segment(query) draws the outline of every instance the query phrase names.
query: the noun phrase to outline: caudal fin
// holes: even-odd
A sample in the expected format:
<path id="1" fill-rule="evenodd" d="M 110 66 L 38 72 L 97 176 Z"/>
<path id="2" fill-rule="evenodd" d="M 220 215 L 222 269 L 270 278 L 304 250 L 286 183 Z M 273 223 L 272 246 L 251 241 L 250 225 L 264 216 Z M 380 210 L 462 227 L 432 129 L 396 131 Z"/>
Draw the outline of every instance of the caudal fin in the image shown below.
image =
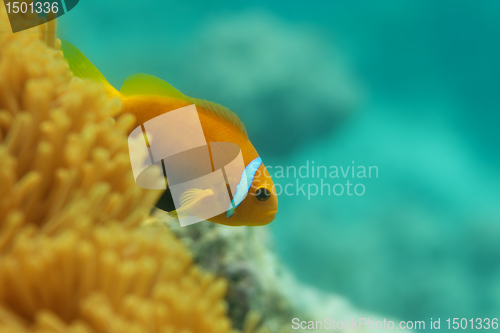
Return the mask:
<path id="1" fill-rule="evenodd" d="M 89 79 L 95 82 L 100 82 L 105 86 L 105 90 L 107 94 L 111 97 L 121 97 L 120 92 L 111 85 L 106 79 L 103 75 L 76 47 L 68 41 L 62 40 L 61 50 L 63 54 L 69 65 L 70 69 L 73 73 L 75 77 L 78 77 L 84 79 Z"/>

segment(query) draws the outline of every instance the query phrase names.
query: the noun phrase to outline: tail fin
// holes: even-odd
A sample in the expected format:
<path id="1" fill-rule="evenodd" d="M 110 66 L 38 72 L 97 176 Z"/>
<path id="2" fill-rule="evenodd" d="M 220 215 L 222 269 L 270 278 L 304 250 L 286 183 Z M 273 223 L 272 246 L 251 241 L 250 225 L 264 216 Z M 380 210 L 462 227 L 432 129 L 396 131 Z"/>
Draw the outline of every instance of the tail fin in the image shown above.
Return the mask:
<path id="1" fill-rule="evenodd" d="M 72 44 L 69 42 L 62 40 L 61 51 L 63 52 L 64 56 L 68 63 L 71 71 L 73 72 L 74 76 L 84 79 L 89 79 L 95 82 L 99 82 L 104 84 L 106 93 L 111 97 L 121 97 L 121 95 L 117 89 L 116 89 L 108 82 L 100 71 Z"/>

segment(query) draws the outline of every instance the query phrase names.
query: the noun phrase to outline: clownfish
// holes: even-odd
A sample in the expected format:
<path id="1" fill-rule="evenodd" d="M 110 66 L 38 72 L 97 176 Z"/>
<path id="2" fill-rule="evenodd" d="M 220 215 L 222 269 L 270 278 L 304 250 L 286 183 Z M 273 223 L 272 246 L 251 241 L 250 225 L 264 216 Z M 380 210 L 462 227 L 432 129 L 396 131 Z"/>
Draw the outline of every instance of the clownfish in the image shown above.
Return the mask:
<path id="1" fill-rule="evenodd" d="M 215 103 L 186 96 L 165 81 L 151 75 L 143 74 L 130 75 L 124 82 L 119 91 L 112 86 L 95 66 L 73 45 L 66 41 L 62 41 L 61 50 L 74 76 L 83 79 L 89 79 L 103 84 L 106 92 L 109 96 L 119 98 L 123 104 L 123 113 L 132 113 L 136 118 L 137 124 L 143 124 L 147 121 L 165 113 L 195 104 L 204 134 L 208 142 L 230 142 L 235 144 L 240 148 L 245 167 L 231 200 L 231 206 L 223 213 L 207 219 L 212 222 L 230 226 L 255 226 L 266 225 L 274 220 L 278 210 L 278 201 L 273 181 L 257 151 L 249 140 L 245 127 L 236 114 L 227 108 Z M 184 199 L 183 205 L 194 207 L 198 204 L 203 204 L 203 199 L 215 193 L 210 189 L 193 189 Z M 175 209 L 168 188 L 156 206 L 175 215 Z"/>

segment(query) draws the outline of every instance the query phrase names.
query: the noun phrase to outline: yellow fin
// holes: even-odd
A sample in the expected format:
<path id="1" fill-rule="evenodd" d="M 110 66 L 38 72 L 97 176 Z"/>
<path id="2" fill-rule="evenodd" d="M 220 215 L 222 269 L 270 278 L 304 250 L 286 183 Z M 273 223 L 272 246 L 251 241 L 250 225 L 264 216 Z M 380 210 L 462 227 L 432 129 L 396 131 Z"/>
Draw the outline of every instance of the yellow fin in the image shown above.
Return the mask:
<path id="1" fill-rule="evenodd" d="M 214 195 L 214 191 L 209 188 L 204 190 L 200 189 L 191 189 L 184 192 L 180 197 L 181 205 L 176 211 L 177 216 L 180 217 L 196 216 L 196 214 L 200 209 L 203 204 L 202 201 L 204 199 Z"/>
<path id="2" fill-rule="evenodd" d="M 61 39 L 61 50 L 63 54 L 69 65 L 70 69 L 74 76 L 83 79 L 89 79 L 95 82 L 99 82 L 104 84 L 106 92 L 109 96 L 115 97 L 116 96 L 120 96 L 120 94 L 106 79 L 103 75 L 74 45 L 67 41 Z"/>
<path id="3" fill-rule="evenodd" d="M 227 108 L 219 104 L 187 96 L 181 93 L 181 92 L 165 81 L 151 75 L 145 74 L 136 74 L 128 77 L 124 82 L 120 90 L 120 93 L 125 96 L 143 95 L 164 96 L 186 101 L 195 105 L 201 107 L 217 116 L 230 122 L 244 133 L 247 134 L 245 126 L 241 121 L 238 116 Z"/>

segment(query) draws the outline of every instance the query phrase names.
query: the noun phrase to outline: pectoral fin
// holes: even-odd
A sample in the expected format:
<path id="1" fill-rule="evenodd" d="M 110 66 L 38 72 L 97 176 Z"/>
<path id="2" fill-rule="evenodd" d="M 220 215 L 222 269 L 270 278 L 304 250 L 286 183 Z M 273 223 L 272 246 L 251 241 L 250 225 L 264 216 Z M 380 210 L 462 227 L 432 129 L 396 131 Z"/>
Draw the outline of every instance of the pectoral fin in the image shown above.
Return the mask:
<path id="1" fill-rule="evenodd" d="M 204 207 L 208 204 L 207 199 L 211 198 L 215 193 L 213 189 L 210 188 L 206 189 L 191 189 L 184 192 L 180 197 L 181 207 L 176 210 L 174 214 L 178 217 L 198 216 L 199 213 L 203 211 Z"/>

